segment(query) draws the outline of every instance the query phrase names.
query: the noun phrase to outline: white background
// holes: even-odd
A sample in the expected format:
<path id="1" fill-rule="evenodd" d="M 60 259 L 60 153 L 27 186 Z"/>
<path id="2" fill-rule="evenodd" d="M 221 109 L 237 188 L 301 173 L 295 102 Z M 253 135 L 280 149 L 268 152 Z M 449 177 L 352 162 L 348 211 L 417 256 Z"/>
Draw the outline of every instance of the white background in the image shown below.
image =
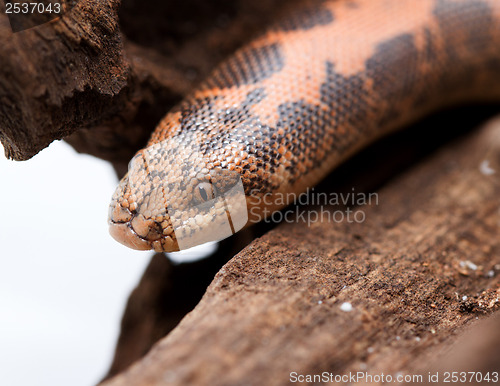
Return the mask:
<path id="1" fill-rule="evenodd" d="M 148 252 L 133 251 L 117 243 L 109 236 L 107 228 L 107 210 L 110 198 L 117 184 L 117 178 L 109 164 L 90 156 L 78 154 L 68 145 L 62 142 L 56 142 L 30 160 L 22 162 L 7 161 L 0 146 L 0 381 L 1 385 L 70 385 L 74 386 L 95 384 L 104 375 L 111 361 L 127 296 L 137 283 L 152 254 Z"/>

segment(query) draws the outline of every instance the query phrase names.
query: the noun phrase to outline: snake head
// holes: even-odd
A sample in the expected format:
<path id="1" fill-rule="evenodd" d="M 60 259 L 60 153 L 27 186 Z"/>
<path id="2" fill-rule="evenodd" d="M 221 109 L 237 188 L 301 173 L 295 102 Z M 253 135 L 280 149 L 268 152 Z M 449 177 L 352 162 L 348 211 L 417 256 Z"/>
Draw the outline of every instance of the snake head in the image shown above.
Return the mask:
<path id="1" fill-rule="evenodd" d="M 184 139 L 182 145 L 174 138 L 150 146 L 138 152 L 130 162 L 128 172 L 121 181 L 113 196 L 109 209 L 109 218 L 110 234 L 119 242 L 133 249 L 142 250 L 154 249 L 159 252 L 170 252 L 186 249 L 210 241 L 216 241 L 226 238 L 240 229 L 246 224 L 248 218 L 245 194 L 239 173 L 222 168 L 222 163 L 200 151 L 195 151 L 185 144 L 191 142 Z"/>

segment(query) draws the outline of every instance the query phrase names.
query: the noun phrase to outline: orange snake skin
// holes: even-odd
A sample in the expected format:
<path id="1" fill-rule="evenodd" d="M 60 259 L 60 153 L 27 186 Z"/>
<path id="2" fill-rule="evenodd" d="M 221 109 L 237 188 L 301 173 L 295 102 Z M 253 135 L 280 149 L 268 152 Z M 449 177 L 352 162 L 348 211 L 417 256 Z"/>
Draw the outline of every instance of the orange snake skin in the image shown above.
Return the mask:
<path id="1" fill-rule="evenodd" d="M 192 236 L 191 246 L 208 240 L 194 237 L 197 233 L 223 226 L 214 219 L 227 209 L 210 201 L 214 196 L 241 181 L 245 194 L 248 223 L 256 222 L 265 209 L 269 212 L 281 209 L 286 203 L 276 203 L 272 198 L 287 192 L 300 193 L 317 183 L 341 162 L 358 150 L 383 135 L 443 107 L 463 102 L 500 100 L 500 0 L 340 0 L 336 1 L 307 1 L 218 66 L 199 88 L 165 116 L 153 133 L 147 148 L 139 151 L 129 165 L 129 171 L 120 183 L 112 199 L 109 212 L 110 233 L 118 241 L 134 249 L 164 251 L 179 250 L 178 236 Z M 203 215 L 192 208 L 205 205 Z M 261 200 L 266 194 L 271 199 Z"/>

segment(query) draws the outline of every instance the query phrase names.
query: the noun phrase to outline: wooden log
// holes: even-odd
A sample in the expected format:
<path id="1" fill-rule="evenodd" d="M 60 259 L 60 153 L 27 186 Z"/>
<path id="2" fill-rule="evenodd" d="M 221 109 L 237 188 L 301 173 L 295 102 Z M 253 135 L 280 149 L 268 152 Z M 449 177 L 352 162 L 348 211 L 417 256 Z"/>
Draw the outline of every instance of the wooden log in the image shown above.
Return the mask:
<path id="1" fill-rule="evenodd" d="M 113 361 L 105 379 L 115 375 L 122 371 L 139 358 L 145 355 L 154 344 L 172 330 L 186 314 L 192 310 L 199 301 L 213 277 L 224 263 L 251 241 L 249 232 L 243 231 L 238 234 L 239 242 L 235 243 L 233 239 L 222 242 L 218 250 L 211 256 L 205 259 L 188 264 L 174 264 L 165 258 L 165 254 L 155 254 L 152 259 L 136 289 L 131 293 L 127 305 L 127 310 L 122 319 L 120 336 Z"/>
<path id="2" fill-rule="evenodd" d="M 3 5 L 0 14 L 0 138 L 8 158 L 19 160 L 28 159 L 55 140 L 67 136 L 78 128 L 94 124 L 98 120 L 115 114 L 126 101 L 126 90 L 129 74 L 129 67 L 122 54 L 122 42 L 117 22 L 116 11 L 120 1 L 81 0 L 60 19 L 20 32 L 12 33 Z"/>
<path id="3" fill-rule="evenodd" d="M 421 369 L 433 354 L 448 346 L 465 327 L 477 317 L 482 318 L 498 309 L 500 292 L 499 220 L 500 194 L 500 118 L 476 132 L 444 149 L 389 183 L 378 192 L 378 203 L 354 208 L 364 212 L 366 221 L 357 223 L 323 221 L 283 224 L 252 243 L 225 265 L 218 273 L 200 302 L 186 317 L 141 360 L 119 375 L 104 383 L 109 386 L 125 385 L 186 384 L 209 385 L 260 384 L 275 385 L 288 384 L 292 374 L 319 374 L 325 371 L 337 375 L 360 371 L 375 374 L 411 373 Z M 308 213 L 326 211 L 332 214 L 345 208 L 335 206 L 313 207 L 306 208 Z"/>

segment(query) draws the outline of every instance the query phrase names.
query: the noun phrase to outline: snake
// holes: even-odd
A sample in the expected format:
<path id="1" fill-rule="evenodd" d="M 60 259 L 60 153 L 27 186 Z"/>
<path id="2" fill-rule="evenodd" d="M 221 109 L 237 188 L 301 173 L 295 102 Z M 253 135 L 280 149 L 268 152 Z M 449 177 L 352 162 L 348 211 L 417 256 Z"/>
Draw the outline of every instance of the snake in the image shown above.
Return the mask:
<path id="1" fill-rule="evenodd" d="M 500 101 L 500 0 L 308 0 L 287 11 L 266 29 L 219 64 L 203 82 L 159 122 L 146 147 L 136 153 L 113 195 L 109 209 L 109 226 L 111 237 L 132 249 L 170 252 L 222 238 L 219 230 L 230 228 L 231 234 L 286 206 L 290 202 L 276 199 L 288 193 L 300 194 L 321 181 L 338 165 L 372 142 L 437 110 L 462 103 Z"/>

